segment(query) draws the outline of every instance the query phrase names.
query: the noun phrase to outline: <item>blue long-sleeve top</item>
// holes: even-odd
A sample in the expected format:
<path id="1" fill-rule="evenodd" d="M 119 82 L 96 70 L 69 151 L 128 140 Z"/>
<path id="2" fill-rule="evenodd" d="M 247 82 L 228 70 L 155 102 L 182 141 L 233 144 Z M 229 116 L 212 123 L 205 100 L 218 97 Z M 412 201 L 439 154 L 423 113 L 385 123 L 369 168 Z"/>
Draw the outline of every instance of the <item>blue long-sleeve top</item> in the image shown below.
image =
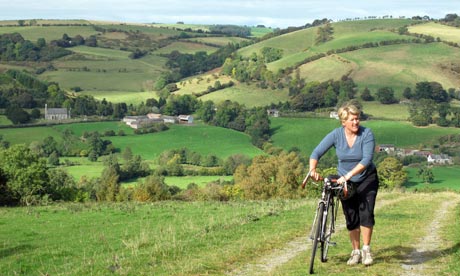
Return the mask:
<path id="1" fill-rule="evenodd" d="M 354 182 L 359 182 L 363 180 L 368 172 L 372 171 L 375 167 L 372 161 L 375 147 L 375 140 L 372 131 L 368 128 L 360 126 L 354 143 L 352 147 L 349 147 L 346 139 L 344 127 L 336 128 L 324 137 L 323 139 L 313 151 L 310 158 L 318 160 L 332 147 L 335 147 L 338 160 L 338 174 L 342 176 L 350 171 L 359 163 L 367 168 L 360 173 L 349 179 Z"/>

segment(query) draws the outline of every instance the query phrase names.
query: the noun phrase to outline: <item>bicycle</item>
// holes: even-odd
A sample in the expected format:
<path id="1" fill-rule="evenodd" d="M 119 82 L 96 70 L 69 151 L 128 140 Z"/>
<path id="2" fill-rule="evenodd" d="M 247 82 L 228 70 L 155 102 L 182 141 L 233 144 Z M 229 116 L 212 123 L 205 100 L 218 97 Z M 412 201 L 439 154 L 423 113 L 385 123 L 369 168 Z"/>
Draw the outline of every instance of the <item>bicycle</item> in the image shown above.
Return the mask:
<path id="1" fill-rule="evenodd" d="M 321 249 L 321 262 L 327 262 L 327 256 L 330 244 L 333 246 L 337 244 L 331 241 L 331 237 L 335 230 L 335 225 L 339 204 L 340 197 L 345 198 L 349 196 L 349 186 L 347 182 L 345 186 L 337 183 L 338 176 L 330 176 L 323 179 L 323 184 L 321 198 L 318 203 L 315 216 L 310 234 L 310 238 L 312 241 L 312 247 L 309 270 L 310 275 L 314 273 L 314 262 L 317 250 L 319 245 Z M 311 172 L 310 170 L 302 183 L 302 187 L 303 189 L 310 178 Z"/>

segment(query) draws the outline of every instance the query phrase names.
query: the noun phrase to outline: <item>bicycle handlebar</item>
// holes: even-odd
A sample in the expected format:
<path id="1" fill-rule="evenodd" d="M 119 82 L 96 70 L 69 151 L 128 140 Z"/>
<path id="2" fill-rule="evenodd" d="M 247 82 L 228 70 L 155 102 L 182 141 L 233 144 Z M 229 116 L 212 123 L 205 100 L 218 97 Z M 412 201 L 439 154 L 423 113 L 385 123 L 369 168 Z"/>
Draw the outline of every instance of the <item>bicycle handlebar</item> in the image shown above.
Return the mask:
<path id="1" fill-rule="evenodd" d="M 304 189 L 306 185 L 308 180 L 311 176 L 311 171 L 309 171 L 306 176 L 302 182 L 302 189 Z M 343 186 L 343 192 L 345 197 L 349 196 L 348 195 L 348 188 L 346 182 L 345 185 L 341 185 Z M 333 183 L 337 183 L 337 180 L 339 179 L 331 179 L 329 180 Z M 321 177 L 318 179 L 321 181 L 325 178 Z"/>

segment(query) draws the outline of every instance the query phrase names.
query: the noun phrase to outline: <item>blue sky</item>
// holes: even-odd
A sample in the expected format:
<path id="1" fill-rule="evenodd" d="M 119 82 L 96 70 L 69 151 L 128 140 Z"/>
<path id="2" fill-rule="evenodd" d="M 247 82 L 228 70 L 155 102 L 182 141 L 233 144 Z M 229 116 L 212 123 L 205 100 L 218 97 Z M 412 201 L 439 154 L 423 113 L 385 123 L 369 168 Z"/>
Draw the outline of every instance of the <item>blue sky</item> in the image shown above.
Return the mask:
<path id="1" fill-rule="evenodd" d="M 0 0 L 0 20 L 35 19 L 80 19 L 144 23 L 175 23 L 179 21 L 191 24 L 231 24 L 252 26 L 262 24 L 268 27 L 276 27 L 285 28 L 289 26 L 301 26 L 316 19 L 328 18 L 336 21 L 347 18 L 391 15 L 395 17 L 403 16 L 410 17 L 417 15 L 423 16 L 427 15 L 434 19 L 442 18 L 449 13 L 455 13 L 460 15 L 460 2 L 452 0 L 421 1 L 409 0 L 364 1 L 354 0 L 280 0 L 211 0 L 89 0 Z"/>

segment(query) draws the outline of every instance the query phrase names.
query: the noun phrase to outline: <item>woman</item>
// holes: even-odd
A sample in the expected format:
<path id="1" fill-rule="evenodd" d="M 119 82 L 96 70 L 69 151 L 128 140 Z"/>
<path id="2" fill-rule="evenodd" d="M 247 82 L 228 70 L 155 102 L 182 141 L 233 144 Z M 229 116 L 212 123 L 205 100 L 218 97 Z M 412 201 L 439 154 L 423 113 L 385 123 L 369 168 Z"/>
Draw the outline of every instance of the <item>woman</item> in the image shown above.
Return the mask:
<path id="1" fill-rule="evenodd" d="M 309 163 L 312 178 L 318 181 L 321 176 L 316 172 L 317 164 L 320 159 L 331 147 L 335 147 L 338 160 L 338 165 L 337 170 L 340 177 L 337 182 L 341 184 L 350 182 L 355 186 L 356 193 L 346 200 L 341 200 L 344 214 L 346 219 L 346 224 L 349 234 L 353 250 L 347 264 L 352 265 L 358 264 L 360 261 L 365 265 L 371 265 L 373 261 L 370 249 L 373 227 L 375 223 L 374 216 L 374 209 L 379 183 L 376 168 L 372 161 L 375 145 L 374 135 L 370 129 L 360 126 L 360 110 L 354 104 L 346 104 L 338 110 L 338 116 L 341 121 L 342 127 L 337 128 L 327 134 L 311 154 Z M 363 247 L 360 252 L 360 237 L 362 234 Z"/>

